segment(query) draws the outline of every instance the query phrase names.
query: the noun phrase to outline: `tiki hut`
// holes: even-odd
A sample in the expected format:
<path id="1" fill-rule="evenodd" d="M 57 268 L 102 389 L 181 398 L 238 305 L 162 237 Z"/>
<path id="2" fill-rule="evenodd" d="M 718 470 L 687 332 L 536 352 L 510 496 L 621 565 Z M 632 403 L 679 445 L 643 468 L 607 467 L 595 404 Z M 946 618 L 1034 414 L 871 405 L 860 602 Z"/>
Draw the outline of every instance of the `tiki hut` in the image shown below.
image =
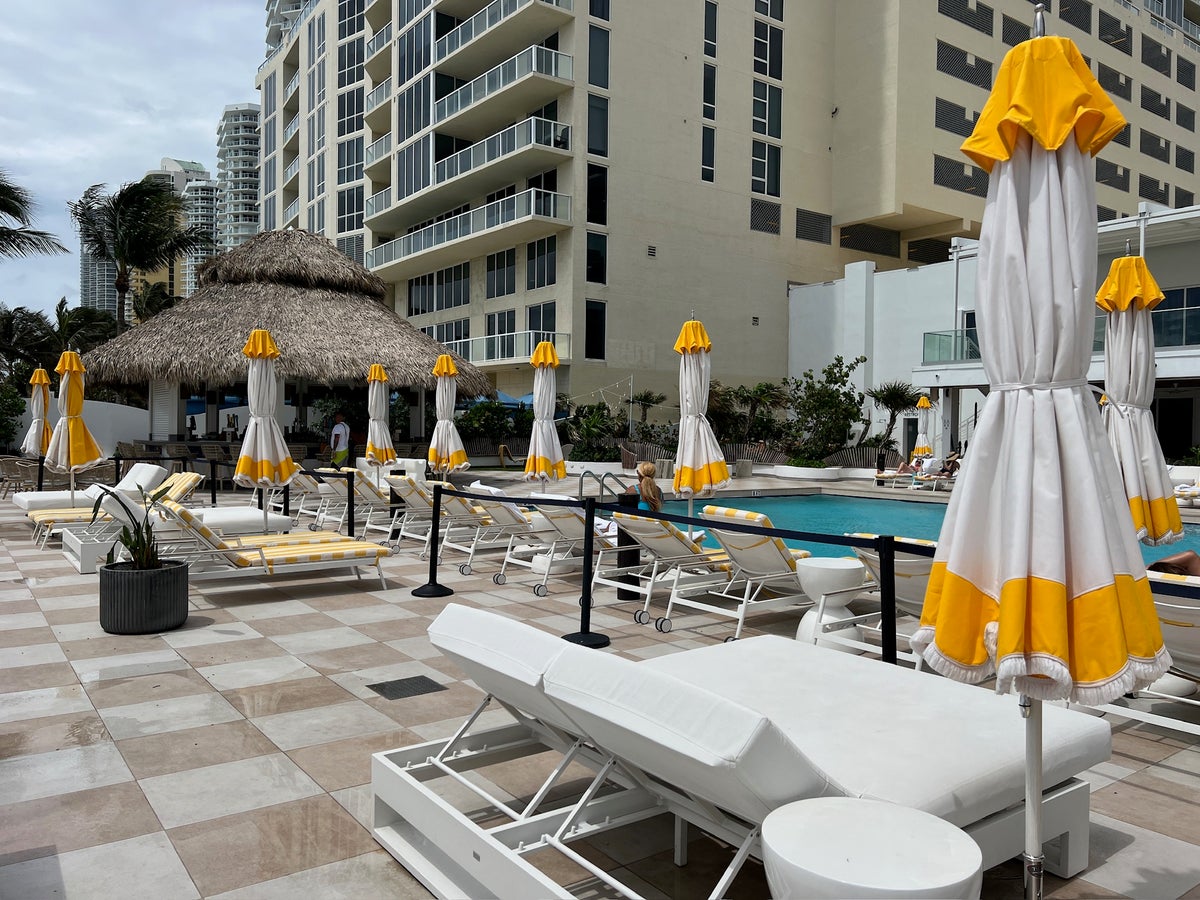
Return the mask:
<path id="1" fill-rule="evenodd" d="M 432 390 L 437 384 L 432 372 L 437 356 L 448 349 L 384 305 L 386 286 L 382 280 L 338 251 L 326 238 L 302 230 L 268 231 L 206 262 L 199 271 L 200 288 L 190 297 L 83 356 L 90 382 L 151 383 L 151 431 L 182 432 L 181 414 L 173 417 L 179 427 L 169 427 L 154 408 L 155 395 L 168 396 L 164 385 L 216 386 L 233 385 L 246 380 L 246 363 L 241 350 L 252 329 L 268 328 L 282 353 L 276 371 L 285 382 L 326 385 L 363 383 L 372 363 L 382 363 L 392 386 Z M 492 395 L 495 391 L 486 375 L 455 354 L 460 396 Z"/>

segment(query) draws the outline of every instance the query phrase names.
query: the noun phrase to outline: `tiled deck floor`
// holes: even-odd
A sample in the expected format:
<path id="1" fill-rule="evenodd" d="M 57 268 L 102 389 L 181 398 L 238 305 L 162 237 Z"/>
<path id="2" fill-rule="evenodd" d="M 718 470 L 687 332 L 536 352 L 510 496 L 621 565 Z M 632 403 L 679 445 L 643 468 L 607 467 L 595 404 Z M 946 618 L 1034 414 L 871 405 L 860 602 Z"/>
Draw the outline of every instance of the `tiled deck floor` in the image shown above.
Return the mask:
<path id="1" fill-rule="evenodd" d="M 97 623 L 97 578 L 77 575 L 57 550 L 37 551 L 19 510 L 0 502 L 0 897 L 150 898 L 227 897 L 425 897 L 425 890 L 374 842 L 369 832 L 371 752 L 447 735 L 478 702 L 480 693 L 428 643 L 424 632 L 445 601 L 413 598 L 410 589 L 424 582 L 427 565 L 408 552 L 385 562 L 390 588 L 348 576 L 193 584 L 187 627 L 161 636 L 106 636 Z M 1113 759 L 1093 771 L 1091 867 L 1070 883 L 1047 877 L 1047 897 L 1200 897 L 1200 747 L 1194 739 L 1152 728 L 1115 722 Z M 656 819 L 639 834 L 596 840 L 588 853 L 652 898 L 706 895 L 728 852 L 703 837 L 694 843 L 686 870 L 672 865 L 668 824 Z M 578 588 L 552 580 L 550 597 L 538 599 L 521 583 L 492 586 L 489 565 L 467 578 L 446 564 L 441 579 L 455 589 L 454 602 L 486 606 L 559 634 L 577 630 Z M 592 627 L 611 636 L 615 651 L 635 659 L 716 642 L 729 633 L 729 625 L 700 616 L 680 618 L 668 636 L 630 622 L 631 605 L 604 606 L 612 597 L 599 596 Z M 448 689 L 407 699 L 384 700 L 365 684 L 424 674 Z M 987 872 L 984 897 L 1020 897 L 1020 866 L 1012 863 Z M 761 867 L 749 864 L 734 886 L 734 896 L 767 896 Z M 794 614 L 753 619 L 756 629 L 786 633 L 795 628 Z"/>

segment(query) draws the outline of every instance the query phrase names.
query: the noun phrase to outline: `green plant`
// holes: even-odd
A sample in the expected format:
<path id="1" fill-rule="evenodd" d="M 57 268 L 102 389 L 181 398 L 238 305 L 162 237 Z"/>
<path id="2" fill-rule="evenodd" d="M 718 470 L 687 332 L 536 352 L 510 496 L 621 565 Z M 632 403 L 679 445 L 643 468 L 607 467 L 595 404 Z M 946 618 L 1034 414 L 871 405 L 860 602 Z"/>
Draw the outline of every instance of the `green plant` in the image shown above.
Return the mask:
<path id="1" fill-rule="evenodd" d="M 774 419 L 773 412 L 786 406 L 788 399 L 788 393 L 782 385 L 771 382 L 761 382 L 752 387 L 743 385 L 733 389 L 733 395 L 735 402 L 746 410 L 742 441 L 749 441 L 755 436 L 754 432 L 758 430 L 760 438 L 769 436 L 770 426 Z M 763 435 L 764 430 L 769 434 Z"/>
<path id="2" fill-rule="evenodd" d="M 883 433 L 870 436 L 860 441 L 860 446 L 871 447 L 877 448 L 883 451 L 898 451 L 898 443 L 896 439 L 888 437 Z"/>
<path id="3" fill-rule="evenodd" d="M 1180 460 L 1178 464 L 1192 466 L 1200 466 L 1200 446 L 1192 446 Z"/>
<path id="4" fill-rule="evenodd" d="M 164 488 L 149 496 L 144 489 L 139 489 L 146 514 L 141 516 L 128 504 L 120 492 L 104 486 L 99 486 L 105 495 L 110 496 L 121 506 L 126 515 L 127 523 L 123 524 L 117 540 L 129 555 L 130 568 L 138 570 L 160 569 L 163 565 L 158 553 L 158 545 L 149 511 L 152 505 L 164 496 L 168 489 Z M 98 517 L 104 497 L 97 498 L 93 508 L 92 523 Z M 116 545 L 108 551 L 106 563 L 111 566 L 116 560 Z"/>
<path id="5" fill-rule="evenodd" d="M 866 391 L 866 396 L 872 399 L 876 408 L 885 410 L 889 415 L 883 436 L 884 442 L 890 442 L 899 416 L 915 410 L 918 402 L 924 394 L 910 383 L 901 381 L 890 381 Z M 866 444 L 865 438 L 859 444 Z"/>
<path id="6" fill-rule="evenodd" d="M 513 436 L 515 432 L 512 418 L 508 409 L 501 403 L 494 401 L 482 401 L 471 406 L 455 423 L 462 439 L 481 438 L 488 438 L 499 441 Z"/>
<path id="7" fill-rule="evenodd" d="M 532 432 L 532 428 L 535 417 L 532 409 L 523 407 L 512 412 L 512 423 L 514 432 L 517 436 L 526 435 Z"/>
<path id="8" fill-rule="evenodd" d="M 826 468 L 826 463 L 821 459 L 814 459 L 801 456 L 796 456 L 789 459 L 788 465 L 796 467 L 809 468 Z"/>
<path id="9" fill-rule="evenodd" d="M 644 390 L 634 394 L 632 398 L 622 401 L 627 405 L 631 404 L 639 408 L 640 424 L 645 425 L 647 420 L 649 410 L 665 401 L 667 395 L 651 390 Z"/>
<path id="10" fill-rule="evenodd" d="M 53 234 L 32 228 L 34 202 L 29 192 L 14 182 L 5 171 L 0 170 L 0 256 L 16 258 L 38 255 L 60 254 L 69 252 Z"/>
<path id="11" fill-rule="evenodd" d="M 604 403 L 578 406 L 573 415 L 568 421 L 568 432 L 574 445 L 570 453 L 570 459 L 574 461 L 586 460 L 599 462 L 620 461 L 620 448 L 611 440 L 622 433 L 624 424 L 621 420 L 617 419 L 608 405 Z"/>
<path id="12" fill-rule="evenodd" d="M 845 446 L 852 426 L 863 421 L 862 411 L 865 395 L 849 383 L 854 371 L 867 360 L 865 356 L 859 356 L 848 363 L 839 354 L 822 371 L 819 379 L 811 368 L 799 378 L 785 380 L 784 385 L 788 392 L 793 418 L 788 425 L 788 439 L 789 451 L 793 456 L 819 460 Z"/>
<path id="13" fill-rule="evenodd" d="M 5 384 L 0 384 L 0 445 L 10 446 L 17 437 L 18 428 L 21 417 L 25 410 L 25 402 L 19 391 L 11 385 Z"/>

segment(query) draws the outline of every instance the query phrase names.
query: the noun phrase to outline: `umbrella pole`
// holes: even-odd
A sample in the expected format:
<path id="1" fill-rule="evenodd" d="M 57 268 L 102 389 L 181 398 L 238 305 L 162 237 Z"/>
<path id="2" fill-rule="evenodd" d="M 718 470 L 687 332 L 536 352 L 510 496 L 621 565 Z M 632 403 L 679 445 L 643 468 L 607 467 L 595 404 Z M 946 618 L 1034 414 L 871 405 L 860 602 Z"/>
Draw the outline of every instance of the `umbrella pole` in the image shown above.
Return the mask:
<path id="1" fill-rule="evenodd" d="M 1021 694 L 1020 701 L 1021 714 L 1025 721 L 1026 774 L 1025 813 L 1025 900 L 1042 900 L 1043 892 L 1042 809 L 1041 805 L 1043 785 L 1042 758 L 1042 701 Z"/>
<path id="2" fill-rule="evenodd" d="M 74 508 L 75 502 L 75 474 L 74 469 L 72 469 L 69 476 L 70 484 L 70 506 Z"/>

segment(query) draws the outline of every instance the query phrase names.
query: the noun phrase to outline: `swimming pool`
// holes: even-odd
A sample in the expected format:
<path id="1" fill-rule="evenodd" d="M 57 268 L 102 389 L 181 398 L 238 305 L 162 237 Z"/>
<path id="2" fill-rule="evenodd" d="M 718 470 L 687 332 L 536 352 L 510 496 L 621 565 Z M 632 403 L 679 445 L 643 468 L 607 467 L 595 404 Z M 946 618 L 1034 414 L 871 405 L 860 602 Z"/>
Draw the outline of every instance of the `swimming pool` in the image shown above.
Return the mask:
<path id="1" fill-rule="evenodd" d="M 775 527 L 829 534 L 843 534 L 849 532 L 867 532 L 933 540 L 938 540 L 946 508 L 944 504 L 885 499 L 813 495 L 782 497 L 719 497 L 717 505 L 757 510 L 768 515 Z M 1185 537 L 1177 543 L 1158 547 L 1141 546 L 1146 563 L 1189 548 L 1200 552 L 1200 525 L 1185 525 Z M 787 541 L 789 545 L 809 550 L 815 556 L 845 556 L 851 548 L 837 545 Z M 663 512 L 687 515 L 687 502 L 675 501 L 664 503 Z M 698 502 L 695 507 L 697 516 L 703 505 Z"/>

